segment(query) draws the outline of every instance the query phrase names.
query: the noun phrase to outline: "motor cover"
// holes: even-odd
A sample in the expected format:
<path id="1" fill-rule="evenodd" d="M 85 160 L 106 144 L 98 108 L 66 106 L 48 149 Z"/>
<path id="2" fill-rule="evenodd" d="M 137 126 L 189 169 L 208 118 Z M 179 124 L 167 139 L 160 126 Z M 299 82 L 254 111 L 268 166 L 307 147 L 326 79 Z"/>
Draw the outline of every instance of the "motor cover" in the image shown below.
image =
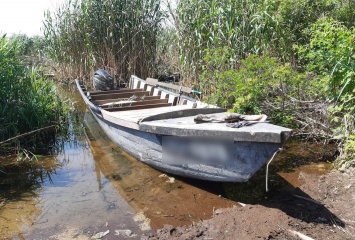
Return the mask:
<path id="1" fill-rule="evenodd" d="M 112 90 L 114 85 L 112 76 L 106 71 L 102 69 L 98 69 L 94 74 L 93 78 L 93 82 L 95 89 L 99 91 L 103 91 Z"/>

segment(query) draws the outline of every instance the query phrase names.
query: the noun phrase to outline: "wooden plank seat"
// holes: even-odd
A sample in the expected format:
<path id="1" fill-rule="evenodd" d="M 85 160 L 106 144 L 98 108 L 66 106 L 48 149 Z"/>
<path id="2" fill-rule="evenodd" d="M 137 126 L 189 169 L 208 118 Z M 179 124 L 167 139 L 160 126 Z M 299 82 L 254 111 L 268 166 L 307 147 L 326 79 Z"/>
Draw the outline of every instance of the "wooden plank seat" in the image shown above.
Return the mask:
<path id="1" fill-rule="evenodd" d="M 158 108 L 172 106 L 172 105 L 173 104 L 165 102 L 167 103 L 150 104 L 145 104 L 133 106 L 121 107 L 116 107 L 104 109 L 107 111 L 112 112 L 126 111 L 129 110 L 146 109 Z"/>
<path id="2" fill-rule="evenodd" d="M 115 99 L 111 99 L 99 100 L 93 101 L 94 104 L 101 107 L 106 104 L 113 103 L 121 101 L 127 100 L 127 98 L 113 98 Z M 160 96 L 145 96 L 143 100 L 151 100 L 160 99 Z"/>
<path id="3" fill-rule="evenodd" d="M 155 104 L 168 103 L 168 99 L 154 99 L 150 100 L 145 100 L 133 102 L 125 103 L 124 102 L 121 106 L 119 102 L 116 102 L 116 104 L 113 103 L 113 105 L 105 105 L 101 106 L 101 108 L 107 110 L 111 108 L 119 108 L 132 106 L 147 105 Z"/>
<path id="4" fill-rule="evenodd" d="M 108 94 L 114 93 L 118 93 L 133 92 L 140 92 L 144 90 L 142 89 L 120 89 L 118 90 L 99 91 L 94 91 L 90 92 L 90 95 L 93 96 Z"/>
<path id="5" fill-rule="evenodd" d="M 91 96 L 92 101 L 103 100 L 107 99 L 124 98 L 128 98 L 133 96 L 134 95 L 138 96 L 139 97 L 145 96 L 149 96 L 150 91 L 131 91 L 127 92 L 123 92 L 111 93 L 99 95 L 95 95 Z"/>

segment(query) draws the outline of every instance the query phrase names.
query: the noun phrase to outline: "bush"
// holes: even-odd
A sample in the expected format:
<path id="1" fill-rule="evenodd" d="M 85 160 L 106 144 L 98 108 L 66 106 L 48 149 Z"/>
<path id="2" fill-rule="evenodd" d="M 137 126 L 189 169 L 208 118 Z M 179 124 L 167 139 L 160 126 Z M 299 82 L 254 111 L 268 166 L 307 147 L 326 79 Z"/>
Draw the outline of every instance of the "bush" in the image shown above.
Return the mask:
<path id="1" fill-rule="evenodd" d="M 235 74 L 236 87 L 233 94 L 235 97 L 235 103 L 232 109 L 237 112 L 258 114 L 265 113 L 270 116 L 274 123 L 281 124 L 285 126 L 293 127 L 299 123 L 294 121 L 304 121 L 308 114 L 305 114 L 307 108 L 304 104 L 318 99 L 317 87 L 319 87 L 313 76 L 307 73 L 301 73 L 296 71 L 288 64 L 282 64 L 276 58 L 266 55 L 260 56 L 253 55 L 241 61 L 239 71 Z"/>
<path id="2" fill-rule="evenodd" d="M 302 73 L 295 71 L 290 65 L 279 62 L 277 58 L 266 55 L 251 55 L 238 63 L 231 64 L 230 51 L 226 48 L 214 50 L 209 50 L 204 58 L 203 71 L 201 75 L 199 88 L 207 96 L 203 99 L 211 104 L 215 104 L 230 109 L 235 112 L 251 114 L 256 114 L 265 113 L 272 119 L 274 123 L 281 124 L 285 126 L 293 127 L 301 122 L 306 125 L 307 119 L 311 115 L 317 115 L 315 108 L 319 108 L 317 100 L 320 100 L 322 96 L 318 90 L 324 88 L 323 83 L 318 81 L 316 76 L 306 72 Z M 238 69 L 234 69 L 236 64 Z M 312 116 L 312 119 L 318 117 Z M 319 117 L 324 117 L 319 114 Z"/>
<path id="3" fill-rule="evenodd" d="M 327 109 L 331 114 L 330 119 L 333 124 L 333 139 L 339 140 L 344 152 L 339 164 L 343 166 L 349 166 L 354 163 L 355 150 L 354 139 L 355 123 L 353 115 L 355 112 L 355 63 L 355 27 L 348 28 L 341 23 L 331 18 L 321 18 L 307 30 L 311 33 L 311 38 L 310 43 L 299 48 L 300 56 L 306 61 L 308 70 L 318 74 L 325 87 L 321 91 L 326 99 L 332 106 Z"/>
<path id="4" fill-rule="evenodd" d="M 4 35 L 0 40 L 0 142 L 26 132 L 52 125 L 59 124 L 65 111 L 62 101 L 59 100 L 56 94 L 56 89 L 54 83 L 44 78 L 34 69 L 29 69 L 21 63 L 21 57 L 19 54 L 18 42 L 16 39 L 8 40 Z"/>
<path id="5" fill-rule="evenodd" d="M 355 28 L 349 29 L 340 23 L 330 18 L 322 18 L 309 29 L 311 33 L 311 40 L 309 44 L 299 48 L 300 55 L 308 62 L 307 67 L 309 71 L 312 71 L 321 76 L 327 87 L 324 91 L 326 93 L 330 93 L 327 97 L 329 101 L 334 103 L 342 110 L 354 112 L 355 108 L 355 92 L 353 91 L 355 87 L 355 40 Z"/>

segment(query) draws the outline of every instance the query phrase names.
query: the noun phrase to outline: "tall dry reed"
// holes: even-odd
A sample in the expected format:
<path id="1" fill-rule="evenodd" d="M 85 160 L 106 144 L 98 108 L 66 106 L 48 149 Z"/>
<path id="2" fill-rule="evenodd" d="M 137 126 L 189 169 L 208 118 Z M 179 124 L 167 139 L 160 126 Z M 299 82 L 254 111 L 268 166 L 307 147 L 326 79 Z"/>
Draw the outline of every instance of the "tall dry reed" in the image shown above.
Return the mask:
<path id="1" fill-rule="evenodd" d="M 162 17 L 162 13 L 159 0 L 132 0 L 128 1 L 120 0 L 91 0 L 83 1 L 76 0 L 68 2 L 58 7 L 54 13 L 47 12 L 44 24 L 44 33 L 48 43 L 48 50 L 52 58 L 58 65 L 58 70 L 65 74 L 69 78 L 75 78 L 90 79 L 94 70 L 98 68 L 104 68 L 114 75 L 117 83 L 128 79 L 129 75 L 134 74 L 144 77 L 152 76 L 156 51 L 157 33 L 160 27 L 160 22 Z"/>

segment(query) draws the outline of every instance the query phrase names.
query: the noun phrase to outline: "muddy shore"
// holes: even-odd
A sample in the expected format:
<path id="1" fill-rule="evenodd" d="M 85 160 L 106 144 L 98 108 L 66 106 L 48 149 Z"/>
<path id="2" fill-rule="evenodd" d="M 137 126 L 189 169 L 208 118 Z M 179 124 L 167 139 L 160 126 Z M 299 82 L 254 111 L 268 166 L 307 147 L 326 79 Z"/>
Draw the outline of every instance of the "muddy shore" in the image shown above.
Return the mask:
<path id="1" fill-rule="evenodd" d="M 212 219 L 197 222 L 187 226 L 174 227 L 168 224 L 163 228 L 159 229 L 155 235 L 149 239 L 252 239 L 355 239 L 355 168 L 350 168 L 343 173 L 333 169 L 330 173 L 320 176 L 299 172 L 299 180 L 303 181 L 300 186 L 293 189 L 280 189 L 269 193 L 266 199 L 257 204 L 247 204 L 242 207 L 229 208 L 216 210 Z"/>

